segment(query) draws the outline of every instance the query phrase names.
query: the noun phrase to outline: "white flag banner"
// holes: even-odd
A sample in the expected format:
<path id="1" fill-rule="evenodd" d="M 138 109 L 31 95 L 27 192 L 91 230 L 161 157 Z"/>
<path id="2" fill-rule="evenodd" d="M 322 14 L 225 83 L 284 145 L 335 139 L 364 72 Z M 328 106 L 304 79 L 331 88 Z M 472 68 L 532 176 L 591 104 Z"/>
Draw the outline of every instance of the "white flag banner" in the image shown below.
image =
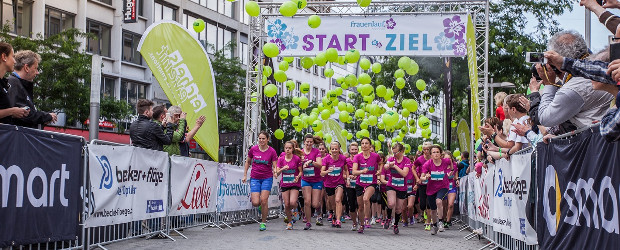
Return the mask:
<path id="1" fill-rule="evenodd" d="M 171 208 L 170 215 L 182 215 L 204 213 L 215 212 L 216 210 L 218 179 L 218 163 L 204 160 L 179 156 L 171 156 L 171 178 L 170 182 L 171 202 Z"/>
<path id="2" fill-rule="evenodd" d="M 329 16 L 321 17 L 321 27 L 314 29 L 308 26 L 308 18 L 300 16 L 294 17 L 270 16 L 265 21 L 266 41 L 277 44 L 280 50 L 280 56 L 303 56 L 314 57 L 319 53 L 331 48 L 336 49 L 341 56 L 347 51 L 355 49 L 362 55 L 376 55 L 435 56 L 446 57 L 465 56 L 467 51 L 466 40 L 466 23 L 468 19 L 466 14 L 439 14 L 435 15 L 350 16 Z"/>
<path id="3" fill-rule="evenodd" d="M 226 212 L 251 209 L 252 205 L 250 199 L 250 192 L 249 177 L 247 183 L 242 183 L 243 173 L 243 167 L 226 164 L 220 164 L 218 170 L 218 175 L 219 183 L 217 199 L 217 210 L 220 212 Z"/>
<path id="4" fill-rule="evenodd" d="M 469 214 L 468 213 L 467 207 L 468 207 L 467 195 L 468 185 L 469 176 L 465 175 L 459 179 L 459 197 L 458 195 L 459 201 L 459 206 L 460 214 L 465 215 Z"/>
<path id="5" fill-rule="evenodd" d="M 490 164 L 487 164 L 487 168 L 483 168 L 480 178 L 477 178 L 476 187 L 476 206 L 477 210 L 478 220 L 490 226 L 490 201 L 492 193 L 493 179 L 494 169 L 494 165 Z"/>
<path id="6" fill-rule="evenodd" d="M 85 222 L 85 227 L 97 227 L 153 218 L 164 217 L 167 211 L 168 191 L 168 155 L 164 152 L 126 146 L 91 145 L 89 147 L 89 167 L 90 189 L 92 193 L 91 210 Z"/>
<path id="7" fill-rule="evenodd" d="M 533 228 L 533 213 L 528 216 L 527 209 L 528 194 L 531 183 L 531 153 L 521 155 L 512 155 L 510 162 L 503 159 L 496 163 L 493 194 L 493 211 L 492 216 L 493 230 L 497 232 L 508 234 L 514 238 L 525 242 L 530 245 L 537 244 L 537 235 Z"/>
<path id="8" fill-rule="evenodd" d="M 469 219 L 477 221 L 477 211 L 475 203 L 476 199 L 475 193 L 476 185 L 476 173 L 471 171 L 468 175 L 467 188 L 467 210 Z"/>

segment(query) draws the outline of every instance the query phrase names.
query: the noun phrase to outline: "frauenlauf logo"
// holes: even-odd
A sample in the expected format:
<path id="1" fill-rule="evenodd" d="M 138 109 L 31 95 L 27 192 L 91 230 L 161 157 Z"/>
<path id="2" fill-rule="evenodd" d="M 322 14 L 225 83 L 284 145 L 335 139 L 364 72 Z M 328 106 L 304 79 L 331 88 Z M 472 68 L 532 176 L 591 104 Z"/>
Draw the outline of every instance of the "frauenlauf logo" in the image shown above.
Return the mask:
<path id="1" fill-rule="evenodd" d="M 110 163 L 105 155 L 104 155 L 100 157 L 96 157 L 101 166 L 103 170 L 102 178 L 101 179 L 99 189 L 102 189 L 102 187 L 109 189 L 112 187 L 113 181 L 113 176 Z"/>

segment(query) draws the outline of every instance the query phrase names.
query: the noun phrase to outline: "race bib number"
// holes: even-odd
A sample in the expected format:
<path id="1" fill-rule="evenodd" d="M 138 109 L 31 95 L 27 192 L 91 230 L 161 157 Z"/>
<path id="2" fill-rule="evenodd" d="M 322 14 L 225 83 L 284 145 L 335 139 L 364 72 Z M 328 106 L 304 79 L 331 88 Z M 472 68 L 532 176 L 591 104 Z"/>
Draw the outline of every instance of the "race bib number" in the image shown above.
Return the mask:
<path id="1" fill-rule="evenodd" d="M 303 175 L 306 177 L 314 177 L 315 175 L 315 173 L 314 168 L 304 168 L 303 171 Z"/>
<path id="2" fill-rule="evenodd" d="M 286 184 L 290 184 L 294 183 L 295 177 L 295 175 L 293 174 L 284 174 L 282 178 L 282 183 Z"/>
<path id="3" fill-rule="evenodd" d="M 452 190 L 453 189 L 453 185 L 450 181 L 449 186 L 449 190 Z"/>
<path id="4" fill-rule="evenodd" d="M 363 174 L 358 178 L 360 178 L 360 182 L 366 184 L 371 184 L 373 181 L 373 175 L 371 174 Z"/>
<path id="5" fill-rule="evenodd" d="M 440 181 L 444 179 L 445 173 L 440 171 L 432 171 L 431 174 L 431 180 L 438 181 Z"/>
<path id="6" fill-rule="evenodd" d="M 393 177 L 391 181 L 392 186 L 399 187 L 404 187 L 405 182 L 404 178 L 395 178 Z"/>
<path id="7" fill-rule="evenodd" d="M 413 191 L 413 186 L 409 185 L 407 188 L 407 192 L 410 193 L 414 192 Z"/>
<path id="8" fill-rule="evenodd" d="M 353 180 L 350 180 L 349 184 L 350 182 L 350 188 L 355 188 L 356 186 L 356 182 L 353 178 Z"/>
<path id="9" fill-rule="evenodd" d="M 340 176 L 341 174 L 342 168 L 340 167 L 334 167 L 332 172 L 327 175 L 332 176 Z"/>

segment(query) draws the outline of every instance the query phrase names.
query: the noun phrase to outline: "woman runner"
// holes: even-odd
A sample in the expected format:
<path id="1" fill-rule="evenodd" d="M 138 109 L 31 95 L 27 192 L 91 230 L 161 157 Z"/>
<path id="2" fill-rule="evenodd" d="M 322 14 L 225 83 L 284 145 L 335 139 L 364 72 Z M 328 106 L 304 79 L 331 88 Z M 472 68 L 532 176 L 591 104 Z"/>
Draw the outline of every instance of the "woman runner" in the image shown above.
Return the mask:
<path id="1" fill-rule="evenodd" d="M 317 210 L 317 214 L 320 214 L 320 200 L 322 197 L 323 181 L 320 175 L 322 164 L 319 150 L 313 147 L 313 145 L 322 143 L 322 139 L 318 137 L 315 137 L 310 134 L 306 134 L 304 141 L 304 146 L 303 151 L 304 155 L 303 174 L 301 183 L 304 202 L 304 213 L 306 224 L 303 230 L 308 230 L 312 227 L 310 222 L 312 217 L 311 208 L 315 208 Z M 317 225 L 322 225 L 322 219 L 319 215 L 317 218 Z"/>
<path id="2" fill-rule="evenodd" d="M 451 164 L 446 173 L 448 175 L 449 183 L 449 189 L 447 197 L 444 201 L 444 205 L 446 217 L 446 221 L 444 223 L 444 228 L 447 229 L 452 226 L 452 217 L 454 206 L 455 199 L 456 199 L 458 183 L 458 168 L 455 159 L 450 151 L 444 151 L 444 158 L 451 160 Z"/>
<path id="3" fill-rule="evenodd" d="M 289 141 L 284 144 L 285 155 L 281 156 L 278 160 L 276 171 L 276 176 L 282 175 L 280 186 L 282 196 L 284 203 L 287 225 L 286 230 L 293 230 L 293 224 L 292 209 L 297 208 L 297 204 L 299 193 L 301 187 L 300 180 L 302 173 L 302 167 L 300 155 L 303 157 L 301 150 L 294 148 L 294 143 Z"/>
<path id="4" fill-rule="evenodd" d="M 328 199 L 330 205 L 335 207 L 336 212 L 334 218 L 333 215 L 331 221 L 333 227 L 341 228 L 341 222 L 339 219 L 342 215 L 342 199 L 345 185 L 345 181 L 348 177 L 348 173 L 346 165 L 346 156 L 341 154 L 340 143 L 336 141 L 330 143 L 330 150 L 331 154 L 322 159 L 323 168 L 320 175 L 324 176 L 324 184 Z"/>
<path id="5" fill-rule="evenodd" d="M 410 223 L 413 224 L 413 214 L 415 202 L 417 187 L 417 183 L 419 178 L 412 163 L 409 165 L 409 172 L 406 178 L 407 186 L 407 198 L 405 201 L 405 208 L 403 212 L 405 215 L 403 224 L 406 228 Z M 410 156 L 405 156 L 409 161 L 411 163 L 412 161 Z"/>
<path id="6" fill-rule="evenodd" d="M 449 183 L 446 173 L 452 164 L 450 160 L 442 158 L 442 150 L 440 146 L 434 145 L 430 147 L 431 151 L 431 159 L 424 164 L 421 169 L 421 180 L 428 180 L 426 191 L 427 197 L 427 202 L 431 211 L 432 222 L 431 235 L 437 234 L 437 231 L 444 232 L 443 223 L 443 198 L 447 195 Z"/>
<path id="7" fill-rule="evenodd" d="M 357 201 L 359 205 L 359 214 L 364 216 L 364 222 L 361 222 L 359 226 L 358 233 L 364 233 L 364 224 L 369 225 L 370 213 L 371 213 L 370 200 L 375 191 L 377 182 L 377 173 L 380 173 L 383 164 L 380 159 L 379 155 L 371 151 L 371 141 L 368 137 L 364 137 L 361 141 L 362 152 L 355 156 L 353 160 L 353 174 L 357 176 L 356 189 Z"/>
<path id="8" fill-rule="evenodd" d="M 269 134 L 264 131 L 260 131 L 258 139 L 258 144 L 250 148 L 247 159 L 245 163 L 244 174 L 242 182 L 246 184 L 248 170 L 251 164 L 252 167 L 250 179 L 251 202 L 254 207 L 262 206 L 261 212 L 262 216 L 259 228 L 260 231 L 265 231 L 266 227 L 265 223 L 269 212 L 268 205 L 268 200 L 271 190 L 273 182 L 274 171 L 277 167 L 278 156 L 275 150 L 267 144 L 269 139 Z"/>
<path id="9" fill-rule="evenodd" d="M 315 211 L 317 218 L 321 218 L 321 220 L 317 220 L 317 221 L 316 225 L 321 226 L 323 225 L 322 220 L 323 217 L 324 219 L 324 212 L 330 211 L 329 212 L 329 216 L 328 220 L 331 221 L 332 219 L 334 207 L 331 206 L 334 204 L 330 204 L 327 202 L 327 196 L 326 191 L 324 185 L 323 187 L 319 206 L 321 208 L 317 211 Z M 317 147 L 320 153 L 319 155 L 323 160 L 330 153 L 328 148 L 326 148 L 325 143 L 321 142 Z M 324 181 L 325 177 L 321 176 L 321 181 L 325 182 Z"/>
<path id="10" fill-rule="evenodd" d="M 348 212 L 353 224 L 351 228 L 351 232 L 357 230 L 358 222 L 358 207 L 356 191 L 356 183 L 357 177 L 352 174 L 353 164 L 353 158 L 359 153 L 359 148 L 357 142 L 352 142 L 349 146 L 349 158 L 347 158 L 347 167 L 350 173 L 347 180 L 349 184 L 346 188 L 345 196 L 347 201 L 346 203 L 348 208 Z"/>
<path id="11" fill-rule="evenodd" d="M 431 228 L 430 225 L 429 207 L 427 201 L 426 189 L 428 180 L 421 180 L 421 177 L 418 183 L 418 190 L 417 192 L 420 204 L 421 213 L 420 216 L 424 216 L 425 222 L 425 230 L 429 232 Z M 423 154 L 417 158 L 413 164 L 416 168 L 416 172 L 420 173 L 422 165 L 429 161 L 431 157 L 430 150 L 432 143 L 428 142 L 423 142 Z"/>
<path id="12" fill-rule="evenodd" d="M 390 225 L 392 217 L 392 210 L 395 209 L 395 217 L 393 229 L 394 234 L 399 234 L 398 224 L 401 218 L 404 202 L 407 197 L 407 191 L 406 178 L 409 174 L 411 166 L 410 160 L 404 156 L 404 146 L 399 143 L 395 143 L 392 147 L 393 156 L 388 158 L 381 173 L 381 182 L 388 185 L 386 186 L 387 193 L 387 220 L 384 225 L 384 229 L 388 229 Z"/>

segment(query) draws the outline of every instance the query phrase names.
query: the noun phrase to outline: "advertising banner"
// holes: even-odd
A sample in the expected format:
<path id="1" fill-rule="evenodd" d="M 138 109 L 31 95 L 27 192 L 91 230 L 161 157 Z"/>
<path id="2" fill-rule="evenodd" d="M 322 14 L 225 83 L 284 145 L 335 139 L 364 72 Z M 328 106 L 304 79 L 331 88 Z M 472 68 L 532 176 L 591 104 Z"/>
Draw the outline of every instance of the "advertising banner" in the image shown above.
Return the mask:
<path id="1" fill-rule="evenodd" d="M 599 127 L 595 126 L 567 140 L 551 140 L 550 144 L 538 143 L 537 148 L 537 179 L 538 195 L 537 204 L 537 223 L 538 242 L 541 249 L 617 249 L 620 244 L 620 222 L 618 202 L 620 191 L 620 159 L 620 142 L 608 143 L 600 135 Z"/>
<path id="2" fill-rule="evenodd" d="M 531 153 L 519 155 L 512 155 L 510 162 L 503 159 L 496 161 L 493 196 L 493 206 L 492 215 L 493 231 L 500 232 L 509 235 L 514 238 L 525 242 L 530 245 L 535 245 L 537 242 L 536 233 L 533 226 L 534 226 L 533 214 L 528 213 L 528 202 L 531 183 Z"/>
<path id="3" fill-rule="evenodd" d="M 215 212 L 217 199 L 218 163 L 198 159 L 179 156 L 171 156 L 171 163 L 170 180 L 171 206 L 170 215 L 183 215 Z"/>
<path id="4" fill-rule="evenodd" d="M 217 210 L 220 212 L 227 212 L 240 210 L 251 209 L 252 205 L 250 199 L 250 189 L 249 180 L 245 183 L 242 182 L 244 167 L 225 164 L 220 164 L 218 172 L 219 185 L 217 199 Z"/>
<path id="5" fill-rule="evenodd" d="M 202 44 L 177 22 L 164 20 L 153 24 L 147 28 L 138 45 L 138 50 L 141 54 L 166 95 L 172 104 L 179 106 L 187 113 L 187 124 L 193 124 L 201 116 L 206 116 L 206 121 L 194 137 L 199 144 L 214 161 L 218 161 L 219 151 L 219 138 L 216 88 L 210 60 Z"/>
<path id="6" fill-rule="evenodd" d="M 78 217 L 81 205 L 80 192 L 83 165 L 81 160 L 82 142 L 80 138 L 65 136 L 57 134 L 53 136 L 38 130 L 21 127 L 17 130 L 15 126 L 0 124 L 0 199 L 0 248 L 26 244 L 43 243 L 52 241 L 75 240 L 78 233 Z"/>
<path id="7" fill-rule="evenodd" d="M 268 204 L 270 208 L 278 207 L 282 206 L 281 194 L 279 184 L 281 180 L 282 176 L 281 174 L 278 178 L 274 178 L 269 198 L 268 203 Z"/>
<path id="8" fill-rule="evenodd" d="M 265 22 L 265 31 L 268 36 L 266 40 L 278 45 L 281 51 L 280 56 L 307 56 L 314 57 L 319 52 L 325 51 L 329 48 L 335 48 L 342 56 L 347 51 L 355 49 L 359 51 L 361 55 L 390 56 L 402 55 L 411 56 L 438 56 L 442 57 L 465 56 L 467 51 L 465 38 L 467 15 L 463 14 L 449 15 L 394 15 L 388 16 L 322 16 L 320 28 L 313 29 L 309 26 L 307 17 L 295 17 L 269 16 Z"/>
<path id="9" fill-rule="evenodd" d="M 459 206 L 460 214 L 464 215 L 468 215 L 468 205 L 467 198 L 468 182 L 469 176 L 465 176 L 459 179 L 459 194 L 458 198 L 459 202 Z"/>
<path id="10" fill-rule="evenodd" d="M 474 134 L 474 140 L 478 140 L 480 137 L 480 132 L 479 128 L 481 119 L 480 116 L 480 112 L 478 96 L 478 69 L 476 47 L 475 27 L 469 14 L 467 17 L 467 30 L 466 34 L 467 46 L 467 57 L 469 73 L 470 85 L 470 89 L 473 91 L 470 91 L 471 105 L 472 126 Z"/>
<path id="11" fill-rule="evenodd" d="M 475 184 L 476 188 L 475 192 L 476 200 L 475 202 L 478 221 L 482 222 L 490 226 L 490 199 L 492 192 L 494 168 L 493 164 L 487 164 L 488 168 L 483 168 L 480 178 L 476 178 L 476 182 Z"/>
<path id="12" fill-rule="evenodd" d="M 85 227 L 92 227 L 116 224 L 165 216 L 168 204 L 168 178 L 169 158 L 166 152 L 151 150 L 129 146 L 118 146 L 96 145 L 90 144 L 89 149 L 89 163 L 90 169 L 89 174 L 91 195 L 90 206 L 94 208 L 89 212 L 89 216 L 85 222 Z"/>
<path id="13" fill-rule="evenodd" d="M 470 220 L 478 220 L 477 215 L 477 209 L 475 204 L 476 198 L 475 192 L 476 180 L 475 172 L 470 172 L 468 176 L 467 187 L 467 213 Z"/>

